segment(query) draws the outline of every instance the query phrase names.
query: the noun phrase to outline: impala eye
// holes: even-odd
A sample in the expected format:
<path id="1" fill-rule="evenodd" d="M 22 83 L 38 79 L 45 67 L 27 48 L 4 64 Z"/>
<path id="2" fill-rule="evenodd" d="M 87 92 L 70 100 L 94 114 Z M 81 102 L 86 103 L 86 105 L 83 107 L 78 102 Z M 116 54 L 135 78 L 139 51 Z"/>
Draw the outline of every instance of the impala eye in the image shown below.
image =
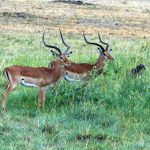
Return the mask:
<path id="1" fill-rule="evenodd" d="M 63 59 L 63 57 L 60 57 L 60 59 Z"/>

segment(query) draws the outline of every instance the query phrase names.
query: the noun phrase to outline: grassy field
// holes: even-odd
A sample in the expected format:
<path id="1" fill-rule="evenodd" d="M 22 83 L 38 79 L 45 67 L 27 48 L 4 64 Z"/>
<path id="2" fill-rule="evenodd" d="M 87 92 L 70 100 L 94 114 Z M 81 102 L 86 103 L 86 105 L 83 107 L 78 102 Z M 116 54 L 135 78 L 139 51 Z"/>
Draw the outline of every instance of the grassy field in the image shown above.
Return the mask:
<path id="1" fill-rule="evenodd" d="M 124 29 L 123 22 L 125 19 L 120 20 L 120 28 L 114 27 L 114 20 L 106 27 L 107 21 L 102 24 L 98 21 L 94 25 L 92 15 L 99 19 L 98 9 L 104 9 L 103 14 L 109 18 L 118 19 L 117 15 L 126 16 L 124 12 L 127 8 L 115 7 L 107 7 L 99 5 L 82 5 L 84 6 L 69 5 L 61 3 L 52 4 L 46 2 L 33 4 L 32 2 L 24 1 L 18 6 L 16 2 L 10 2 L 4 1 L 0 16 L 1 24 L 0 28 L 1 32 L 0 41 L 0 94 L 3 93 L 6 87 L 6 80 L 1 71 L 6 67 L 11 65 L 40 66 L 48 66 L 49 62 L 54 60 L 49 50 L 43 46 L 42 39 L 42 33 L 44 29 L 48 29 L 46 37 L 49 42 L 62 46 L 58 30 L 60 27 L 64 34 L 67 43 L 70 43 L 73 54 L 69 59 L 78 62 L 87 62 L 91 63 L 95 62 L 98 57 L 97 49 L 84 43 L 81 30 L 87 31 L 89 38 L 94 41 L 98 41 L 97 35 L 97 31 L 101 31 L 103 38 L 110 43 L 115 61 L 106 64 L 103 75 L 95 76 L 89 80 L 78 83 L 72 83 L 62 80 L 56 88 L 51 88 L 47 89 L 47 98 L 45 111 L 36 111 L 38 89 L 34 88 L 19 87 L 9 96 L 7 106 L 7 112 L 3 113 L 0 107 L 0 149 L 5 150 L 24 150 L 28 149 L 37 150 L 62 149 L 84 149 L 95 150 L 99 149 L 118 150 L 150 150 L 150 93 L 150 73 L 149 69 L 150 63 L 150 51 L 149 24 L 144 22 L 148 17 L 147 12 L 140 9 L 137 10 L 137 14 L 133 15 L 134 9 L 128 8 L 129 16 L 138 21 L 137 26 L 130 27 L 130 21 L 126 20 L 126 26 Z M 141 63 L 145 64 L 146 70 L 140 76 L 132 77 L 128 75 L 131 69 Z M 66 19 L 73 18 L 71 23 L 62 22 L 60 13 L 65 12 L 69 12 L 72 8 L 76 15 L 75 17 L 72 13 L 66 15 Z M 24 19 L 17 16 L 16 10 L 21 13 L 21 8 L 24 15 Z M 115 13 L 109 16 L 110 11 L 115 12 L 116 8 L 120 13 Z M 51 6 L 57 6 L 55 10 L 62 10 L 55 13 L 54 7 L 50 10 Z M 137 16 L 141 11 L 144 15 L 142 18 Z M 26 16 L 27 9 L 30 16 Z M 41 10 L 38 17 L 37 10 Z M 85 17 L 82 16 L 83 12 L 86 12 Z M 92 10 L 95 14 L 89 14 Z M 49 19 L 42 18 L 42 15 Z M 84 24 L 81 23 L 84 17 Z M 13 4 L 11 8 L 8 5 Z M 20 10 L 15 9 L 17 6 Z M 44 13 L 44 5 L 46 7 Z M 52 10 L 52 14 L 48 13 Z M 51 22 L 50 18 L 54 19 Z M 80 16 L 79 11 L 82 12 Z"/>

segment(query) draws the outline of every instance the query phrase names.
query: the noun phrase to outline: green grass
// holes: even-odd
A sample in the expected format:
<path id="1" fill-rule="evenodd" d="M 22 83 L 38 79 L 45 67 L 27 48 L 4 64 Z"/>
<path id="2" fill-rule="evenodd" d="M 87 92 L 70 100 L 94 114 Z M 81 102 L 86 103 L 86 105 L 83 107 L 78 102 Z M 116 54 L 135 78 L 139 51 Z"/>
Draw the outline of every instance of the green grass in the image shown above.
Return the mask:
<path id="1" fill-rule="evenodd" d="M 30 149 L 34 150 L 65 149 L 90 149 L 106 149 L 110 150 L 119 149 L 123 150 L 136 149 L 150 149 L 150 96 L 149 92 L 150 90 L 150 73 L 149 69 L 150 63 L 150 41 L 147 39 L 123 38 L 110 38 L 110 44 L 113 50 L 113 54 L 115 61 L 107 64 L 104 70 L 105 74 L 91 78 L 89 81 L 77 83 L 71 83 L 62 80 L 55 89 L 47 89 L 47 98 L 45 111 L 36 112 L 37 96 L 38 93 L 36 88 L 31 88 L 19 87 L 9 96 L 7 106 L 7 113 L 0 112 L 0 149 L 5 150 L 10 149 L 19 150 Z M 11 65 L 40 66 L 47 66 L 53 59 L 49 50 L 42 45 L 42 34 L 14 33 L 2 33 L 0 39 L 0 61 L 0 93 L 3 93 L 6 84 L 6 80 L 2 74 L 2 70 L 6 67 Z M 69 59 L 79 62 L 95 62 L 98 56 L 96 52 L 96 48 L 85 44 L 80 35 L 73 35 L 65 35 L 72 46 L 73 54 Z M 145 64 L 146 69 L 141 76 L 131 77 L 128 75 L 131 69 L 140 63 Z M 47 36 L 47 41 L 51 43 L 56 43 L 60 46 L 62 45 L 58 37 L 51 35 Z"/>

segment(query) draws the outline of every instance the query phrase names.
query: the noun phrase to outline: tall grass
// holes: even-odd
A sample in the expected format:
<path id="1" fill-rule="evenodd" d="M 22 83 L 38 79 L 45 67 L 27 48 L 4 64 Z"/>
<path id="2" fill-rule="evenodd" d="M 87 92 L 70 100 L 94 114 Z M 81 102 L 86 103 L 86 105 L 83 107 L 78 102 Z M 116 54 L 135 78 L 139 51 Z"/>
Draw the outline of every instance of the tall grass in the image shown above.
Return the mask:
<path id="1" fill-rule="evenodd" d="M 150 140 L 149 136 L 150 132 L 149 122 L 150 114 L 150 96 L 149 92 L 150 88 L 150 73 L 149 69 L 150 63 L 150 43 L 148 39 L 125 38 L 123 39 L 114 37 L 110 39 L 110 44 L 113 50 L 114 62 L 109 62 L 105 67 L 103 75 L 91 77 L 88 81 L 82 81 L 79 83 L 71 83 L 63 80 L 54 88 L 47 89 L 47 98 L 45 111 L 36 112 L 37 96 L 38 93 L 36 88 L 31 88 L 19 87 L 9 96 L 7 106 L 7 113 L 1 113 L 0 122 L 0 145 L 1 149 L 86 149 L 150 149 Z M 47 66 L 53 59 L 49 50 L 42 45 L 42 34 L 5 33 L 7 34 L 1 34 L 0 40 L 1 44 L 0 47 L 0 78 L 0 93 L 4 92 L 6 83 L 6 79 L 3 77 L 2 70 L 6 67 L 11 65 L 40 66 Z M 66 41 L 71 43 L 73 53 L 70 59 L 77 62 L 87 62 L 94 63 L 98 57 L 98 54 L 95 47 L 85 44 L 82 38 L 78 35 L 65 35 L 69 39 Z M 140 63 L 145 64 L 146 68 L 142 75 L 133 77 L 129 76 L 130 70 Z M 60 40 L 56 35 L 51 34 L 50 36 L 47 36 L 47 42 L 52 43 L 56 43 L 64 49 Z M 98 40 L 94 37 L 92 37 L 94 41 Z"/>

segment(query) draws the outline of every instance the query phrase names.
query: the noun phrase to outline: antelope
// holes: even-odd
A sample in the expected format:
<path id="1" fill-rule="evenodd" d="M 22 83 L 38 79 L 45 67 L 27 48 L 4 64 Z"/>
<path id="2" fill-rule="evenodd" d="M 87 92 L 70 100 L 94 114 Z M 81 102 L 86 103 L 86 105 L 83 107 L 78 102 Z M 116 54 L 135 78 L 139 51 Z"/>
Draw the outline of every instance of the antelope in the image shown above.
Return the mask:
<path id="1" fill-rule="evenodd" d="M 102 44 L 106 45 L 106 48 L 105 48 L 101 45 L 97 43 L 91 42 L 90 42 L 87 40 L 85 35 L 83 31 L 83 36 L 86 43 L 98 46 L 99 56 L 97 60 L 94 64 L 84 63 L 78 63 L 70 61 L 71 65 L 69 66 L 64 66 L 65 72 L 66 72 L 64 78 L 66 80 L 73 82 L 79 82 L 81 78 L 82 79 L 86 77 L 95 69 L 98 74 L 101 74 L 103 72 L 103 68 L 105 64 L 105 60 L 107 60 L 107 59 L 111 61 L 114 60 L 111 55 L 110 52 L 111 54 L 112 49 L 107 49 L 109 48 L 109 44 L 102 41 L 102 40 L 99 33 L 98 34 L 99 40 Z M 69 48 L 70 50 L 70 46 L 68 46 L 64 40 L 61 30 L 58 31 L 60 31 L 61 39 L 64 45 L 66 46 L 67 50 L 62 54 L 64 58 L 66 58 L 70 56 L 71 53 L 72 55 L 72 51 L 68 52 Z M 48 66 L 53 68 L 55 65 L 53 64 L 57 63 L 58 60 L 56 60 L 49 64 L 50 65 Z M 49 46 L 45 44 L 44 40 L 43 38 L 43 42 L 46 47 L 50 47 Z M 77 78 L 79 79 L 74 79 Z M 53 52 L 52 53 L 53 55 Z"/>
<path id="2" fill-rule="evenodd" d="M 83 31 L 83 36 L 86 43 L 98 46 L 99 56 L 96 62 L 97 63 L 92 64 L 86 63 L 78 63 L 70 61 L 69 61 L 71 65 L 69 66 L 64 66 L 65 74 L 64 79 L 65 79 L 72 82 L 78 82 L 79 80 L 73 78 L 78 77 L 79 79 L 83 79 L 83 78 L 88 76 L 93 70 L 94 69 L 96 70 L 98 74 L 101 74 L 103 72 L 103 68 L 105 64 L 105 60 L 114 60 L 111 55 L 110 53 L 112 50 L 111 48 L 109 51 L 109 44 L 102 41 L 100 34 L 98 34 L 99 40 L 102 44 L 106 45 L 106 48 L 105 48 L 101 45 L 97 43 L 91 42 L 88 41 L 85 36 L 84 32 Z M 63 43 L 66 47 L 67 48 L 62 55 L 64 59 L 67 59 L 72 53 L 72 51 L 68 52 L 69 48 L 70 50 L 70 46 L 68 46 L 64 40 L 61 30 L 59 30 L 60 32 L 61 39 Z M 56 64 L 58 63 L 56 62 L 60 60 L 55 60 L 49 64 L 49 68 L 54 68 L 55 66 L 55 62 Z M 51 48 L 51 46 L 47 45 L 44 40 L 44 34 L 43 36 L 43 42 L 46 47 Z M 53 55 L 55 55 L 52 50 L 51 51 Z"/>
<path id="3" fill-rule="evenodd" d="M 19 85 L 21 85 L 29 87 L 36 87 L 39 89 L 38 94 L 38 101 L 37 108 L 38 110 L 41 106 L 42 105 L 43 110 L 45 106 L 46 96 L 46 87 L 55 85 L 58 81 L 59 80 L 64 77 L 65 73 L 65 71 L 64 67 L 71 65 L 70 61 L 67 59 L 66 55 L 70 54 L 68 52 L 69 46 L 68 49 L 67 49 L 64 54 L 58 47 L 51 45 L 47 45 L 44 41 L 44 31 L 43 36 L 43 41 L 44 43 L 47 47 L 55 49 L 58 52 L 51 50 L 52 54 L 57 57 L 57 59 L 54 63 L 53 61 L 53 65 L 52 69 L 51 66 L 48 68 L 44 67 L 40 67 L 34 68 L 36 67 L 22 66 L 18 66 L 16 65 L 5 68 L 3 72 L 8 81 L 7 89 L 6 89 L 2 95 L 2 107 L 4 111 L 6 108 L 7 98 L 10 93 Z"/>
<path id="4" fill-rule="evenodd" d="M 79 63 L 71 62 L 71 65 L 70 66 L 66 66 L 64 67 L 66 70 L 66 74 L 65 79 L 71 81 L 78 81 L 73 79 L 75 78 L 73 77 L 79 77 L 77 78 L 81 79 L 88 76 L 94 68 L 98 74 L 101 74 L 103 72 L 103 68 L 105 64 L 105 60 L 107 60 L 107 59 L 112 61 L 113 60 L 114 60 L 110 53 L 112 50 L 111 48 L 109 51 L 108 47 L 109 49 L 109 44 L 102 41 L 100 35 L 101 34 L 98 34 L 99 40 L 102 44 L 106 45 L 106 48 L 105 48 L 101 45 L 97 43 L 91 42 L 88 41 L 83 31 L 83 36 L 86 43 L 89 44 L 95 45 L 98 46 L 99 56 L 97 60 L 94 64 L 84 63 Z"/>

